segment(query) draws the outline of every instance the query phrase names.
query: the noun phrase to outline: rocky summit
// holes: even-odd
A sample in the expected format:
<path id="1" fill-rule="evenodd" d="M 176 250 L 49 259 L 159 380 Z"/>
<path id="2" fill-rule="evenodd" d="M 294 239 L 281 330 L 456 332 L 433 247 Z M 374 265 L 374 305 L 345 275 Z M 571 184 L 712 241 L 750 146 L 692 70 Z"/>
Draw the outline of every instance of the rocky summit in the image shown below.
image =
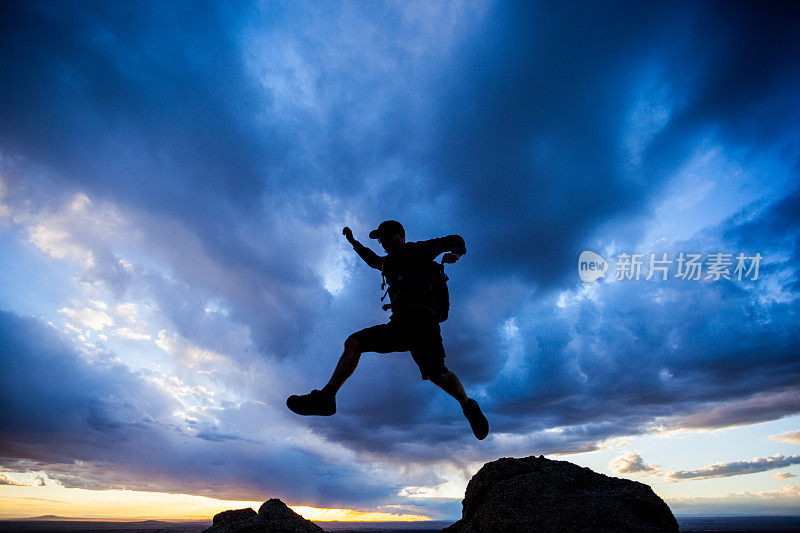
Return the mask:
<path id="1" fill-rule="evenodd" d="M 634 481 L 607 476 L 565 461 L 556 461 L 533 456 L 525 458 L 504 458 L 485 464 L 469 482 L 463 502 L 462 519 L 446 529 L 442 533 L 484 533 L 575 532 L 597 533 L 608 532 L 679 532 L 678 524 L 667 504 L 656 495 L 648 485 Z"/>
<path id="2" fill-rule="evenodd" d="M 323 533 L 322 529 L 312 522 L 305 519 L 300 515 L 294 512 L 279 499 L 270 499 L 261 505 L 257 514 L 252 508 L 225 511 L 217 514 L 213 517 L 212 525 L 202 533 Z"/>

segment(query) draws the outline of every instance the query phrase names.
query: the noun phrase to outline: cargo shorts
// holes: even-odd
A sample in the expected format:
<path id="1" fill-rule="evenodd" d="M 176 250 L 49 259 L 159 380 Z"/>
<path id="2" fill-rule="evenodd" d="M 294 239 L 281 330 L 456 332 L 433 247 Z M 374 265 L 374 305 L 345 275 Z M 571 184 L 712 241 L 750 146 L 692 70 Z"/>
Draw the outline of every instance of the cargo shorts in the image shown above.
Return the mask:
<path id="1" fill-rule="evenodd" d="M 422 379 L 426 380 L 433 376 L 449 372 L 444 363 L 445 353 L 442 341 L 439 323 L 433 316 L 426 313 L 410 313 L 402 314 L 394 313 L 387 324 L 382 324 L 369 327 L 355 333 L 351 336 L 357 343 L 359 352 L 374 352 L 384 354 L 395 352 L 409 351 L 420 370 Z"/>

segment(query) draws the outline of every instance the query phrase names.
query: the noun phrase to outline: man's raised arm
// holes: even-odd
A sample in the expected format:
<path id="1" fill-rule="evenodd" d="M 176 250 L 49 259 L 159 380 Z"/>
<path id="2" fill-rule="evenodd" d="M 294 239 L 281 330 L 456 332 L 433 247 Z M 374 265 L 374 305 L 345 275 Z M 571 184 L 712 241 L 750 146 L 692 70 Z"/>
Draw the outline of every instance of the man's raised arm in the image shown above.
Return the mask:
<path id="1" fill-rule="evenodd" d="M 345 227 L 342 232 L 343 234 L 353 247 L 358 254 L 370 267 L 381 270 L 382 268 L 383 259 L 370 249 L 364 246 L 353 237 L 352 231 L 349 227 Z"/>

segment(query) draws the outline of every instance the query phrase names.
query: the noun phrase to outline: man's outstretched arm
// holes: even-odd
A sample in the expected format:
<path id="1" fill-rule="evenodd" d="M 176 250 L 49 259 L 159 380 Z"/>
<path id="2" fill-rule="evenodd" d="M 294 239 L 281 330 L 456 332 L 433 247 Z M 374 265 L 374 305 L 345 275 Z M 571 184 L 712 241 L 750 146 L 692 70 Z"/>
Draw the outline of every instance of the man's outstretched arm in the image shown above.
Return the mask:
<path id="1" fill-rule="evenodd" d="M 382 268 L 383 259 L 370 249 L 364 246 L 353 237 L 352 231 L 349 227 L 345 227 L 342 232 L 343 234 L 353 247 L 358 254 L 370 267 L 381 270 Z"/>
<path id="2" fill-rule="evenodd" d="M 448 252 L 445 258 L 445 262 L 453 262 L 466 253 L 465 241 L 460 235 L 450 235 L 448 236 L 419 242 L 418 245 L 423 247 L 430 252 L 432 259 L 444 252 Z"/>

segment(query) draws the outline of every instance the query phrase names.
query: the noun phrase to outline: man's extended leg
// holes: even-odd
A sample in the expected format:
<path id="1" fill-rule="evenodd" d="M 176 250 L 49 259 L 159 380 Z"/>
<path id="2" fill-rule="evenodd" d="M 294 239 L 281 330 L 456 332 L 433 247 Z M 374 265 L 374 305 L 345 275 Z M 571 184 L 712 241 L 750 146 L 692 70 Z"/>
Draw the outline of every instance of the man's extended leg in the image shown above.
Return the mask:
<path id="1" fill-rule="evenodd" d="M 450 371 L 429 376 L 430 381 L 438 386 L 457 400 L 461 404 L 463 413 L 469 422 L 474 435 L 480 440 L 484 439 L 488 434 L 489 428 L 487 420 L 481 411 L 477 402 L 473 399 L 468 398 L 458 377 L 451 371 Z"/>

